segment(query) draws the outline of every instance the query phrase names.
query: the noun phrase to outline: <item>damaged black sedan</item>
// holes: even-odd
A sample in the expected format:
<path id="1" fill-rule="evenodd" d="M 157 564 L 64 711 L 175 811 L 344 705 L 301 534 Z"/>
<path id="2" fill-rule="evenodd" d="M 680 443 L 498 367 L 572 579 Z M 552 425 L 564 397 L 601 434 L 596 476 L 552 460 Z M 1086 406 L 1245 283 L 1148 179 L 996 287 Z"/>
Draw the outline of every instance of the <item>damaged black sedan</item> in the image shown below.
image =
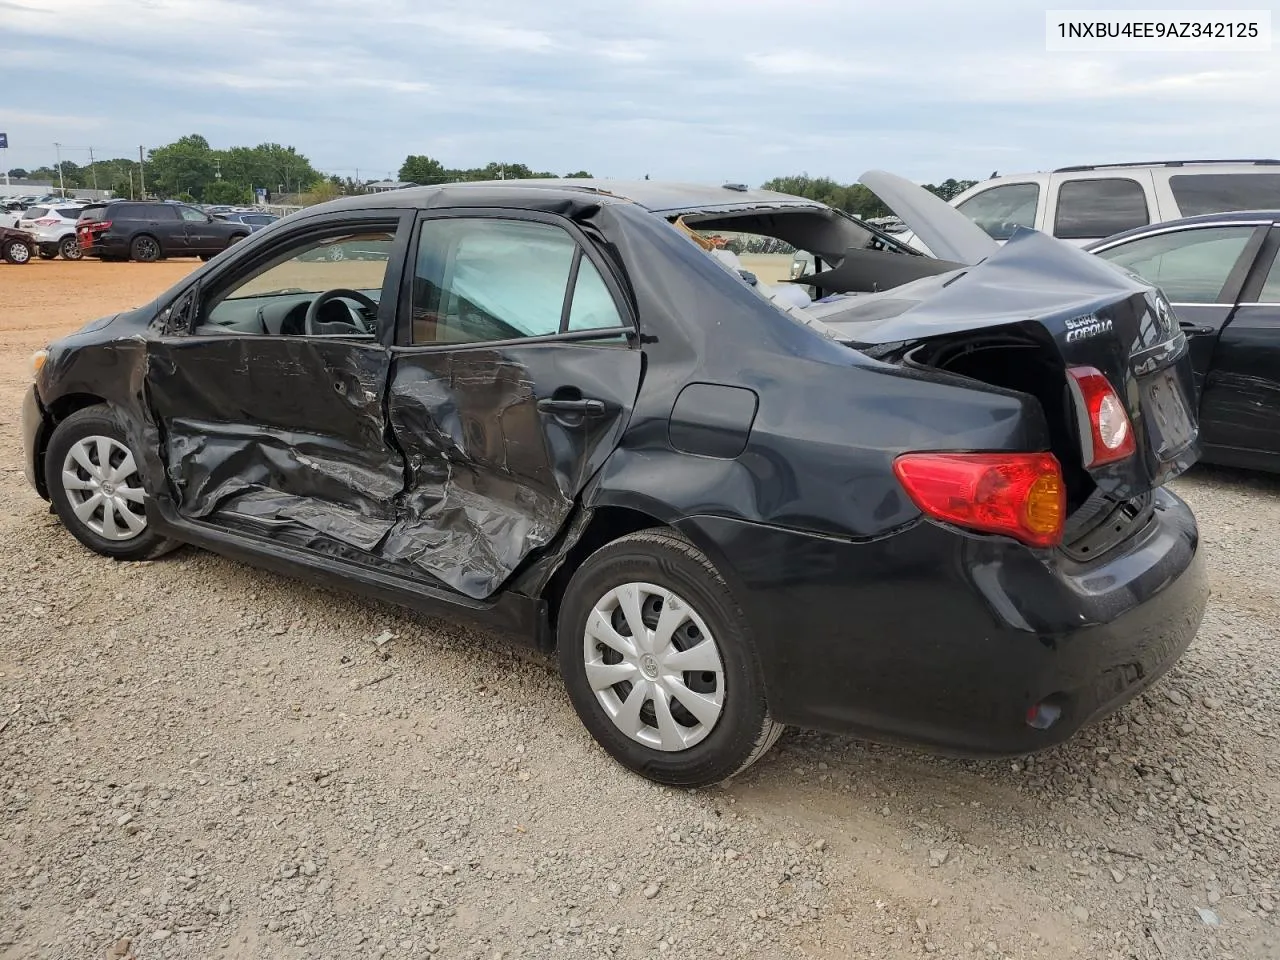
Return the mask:
<path id="1" fill-rule="evenodd" d="M 764 191 L 601 181 L 446 185 L 342 200 L 302 212 L 254 234 L 146 306 L 95 322 L 42 350 L 23 412 L 28 478 L 82 543 L 106 556 L 137 561 L 187 542 L 270 568 L 486 626 L 557 655 L 569 696 L 588 730 L 618 761 L 656 781 L 689 786 L 719 781 L 751 765 L 790 723 L 974 754 L 1019 754 L 1056 743 L 1140 692 L 1176 660 L 1198 628 L 1207 591 L 1192 512 L 1163 485 L 1196 459 L 1187 342 L 1157 289 L 1057 240 L 1025 231 L 1000 249 L 957 212 L 902 180 L 877 173 L 864 178 L 944 260 L 920 256 L 877 230 L 815 202 Z M 816 271 L 794 284 L 784 279 L 793 248 L 811 254 Z M 770 279 L 750 250 L 783 250 L 781 276 Z"/>

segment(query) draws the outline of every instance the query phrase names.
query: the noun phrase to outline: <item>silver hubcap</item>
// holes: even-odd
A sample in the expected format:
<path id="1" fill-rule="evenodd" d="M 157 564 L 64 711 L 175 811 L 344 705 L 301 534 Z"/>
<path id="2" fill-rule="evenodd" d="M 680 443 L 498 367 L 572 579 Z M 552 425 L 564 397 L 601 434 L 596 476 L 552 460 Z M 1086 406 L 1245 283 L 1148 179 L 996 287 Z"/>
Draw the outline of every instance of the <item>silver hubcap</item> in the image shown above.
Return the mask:
<path id="1" fill-rule="evenodd" d="M 626 583 L 608 592 L 595 604 L 587 620 L 583 649 L 587 680 L 604 711 L 624 734 L 645 746 L 664 751 L 681 751 L 697 744 L 711 732 L 721 715 L 724 699 L 724 669 L 716 642 L 697 612 L 673 591 L 647 583 Z"/>
<path id="2" fill-rule="evenodd" d="M 30 251 L 24 244 L 16 243 L 10 247 L 10 258 L 15 262 L 22 263 L 27 261 L 30 256 Z"/>
<path id="3" fill-rule="evenodd" d="M 146 529 L 145 496 L 135 460 L 129 449 L 115 439 L 102 436 L 90 436 L 76 442 L 65 457 L 62 472 L 62 484 L 76 518 L 95 534 L 112 541 L 127 541 L 140 535 Z"/>
<path id="4" fill-rule="evenodd" d="M 140 257 L 148 259 L 156 255 L 158 248 L 154 242 L 148 239 L 143 239 L 137 243 L 138 254 Z"/>

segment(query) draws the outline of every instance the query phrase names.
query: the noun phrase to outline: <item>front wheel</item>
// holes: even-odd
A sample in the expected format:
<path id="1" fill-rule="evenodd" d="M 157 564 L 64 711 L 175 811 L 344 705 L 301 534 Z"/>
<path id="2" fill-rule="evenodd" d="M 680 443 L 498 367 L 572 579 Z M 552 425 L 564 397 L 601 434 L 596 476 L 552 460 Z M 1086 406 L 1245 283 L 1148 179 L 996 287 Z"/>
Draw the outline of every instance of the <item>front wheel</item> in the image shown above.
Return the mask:
<path id="1" fill-rule="evenodd" d="M 726 583 L 705 555 L 673 530 L 646 530 L 620 539 L 593 553 L 575 573 L 566 590 L 558 622 L 558 652 L 561 673 L 577 713 L 593 737 L 621 764 L 654 781 L 678 787 L 696 787 L 715 783 L 743 771 L 770 748 L 784 729 L 769 716 L 760 669 L 747 619 Z"/>
<path id="2" fill-rule="evenodd" d="M 146 511 L 147 496 L 143 486 L 139 462 L 130 448 L 125 431 L 110 408 L 102 404 L 77 411 L 59 424 L 50 438 L 44 465 L 50 500 L 63 525 L 80 541 L 95 552 L 119 560 L 139 560 L 157 557 L 178 545 L 150 528 Z"/>
<path id="3" fill-rule="evenodd" d="M 32 256 L 32 249 L 23 240 L 10 240 L 3 245 L 3 258 L 11 264 L 27 264 Z"/>

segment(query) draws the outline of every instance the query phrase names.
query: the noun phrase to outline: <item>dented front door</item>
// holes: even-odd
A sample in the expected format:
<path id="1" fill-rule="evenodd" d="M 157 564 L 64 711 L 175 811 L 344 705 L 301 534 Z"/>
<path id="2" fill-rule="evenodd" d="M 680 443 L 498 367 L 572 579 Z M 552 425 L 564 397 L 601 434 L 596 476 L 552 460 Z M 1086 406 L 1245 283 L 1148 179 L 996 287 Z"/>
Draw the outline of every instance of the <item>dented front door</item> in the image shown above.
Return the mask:
<path id="1" fill-rule="evenodd" d="M 391 427 L 409 468 L 401 518 L 384 543 L 383 554 L 474 599 L 492 595 L 525 558 L 548 543 L 567 521 L 578 493 L 622 439 L 640 382 L 642 359 L 633 319 L 611 266 L 572 224 L 554 217 L 513 211 L 489 215 L 440 213 L 424 218 L 410 259 L 388 402 Z"/>
<path id="2" fill-rule="evenodd" d="M 395 299 L 400 273 L 396 260 L 398 223 L 394 221 L 324 224 L 282 236 L 256 258 L 212 276 L 202 286 L 190 328 L 151 341 L 146 390 L 161 433 L 169 485 L 183 517 L 362 563 L 377 563 L 378 546 L 396 521 L 397 499 L 404 487 L 404 459 L 390 441 L 385 414 Z M 374 306 L 349 297 L 324 301 L 309 325 L 304 316 L 321 292 L 354 291 Z M 364 251 L 364 260 L 328 257 L 335 244 Z"/>

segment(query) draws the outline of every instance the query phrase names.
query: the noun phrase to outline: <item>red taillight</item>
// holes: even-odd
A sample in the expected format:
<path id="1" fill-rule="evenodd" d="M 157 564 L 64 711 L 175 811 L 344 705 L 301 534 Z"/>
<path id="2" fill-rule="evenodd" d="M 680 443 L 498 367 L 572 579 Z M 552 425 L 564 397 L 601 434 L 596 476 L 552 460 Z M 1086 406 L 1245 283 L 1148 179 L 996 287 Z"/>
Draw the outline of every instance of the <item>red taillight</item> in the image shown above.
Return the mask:
<path id="1" fill-rule="evenodd" d="M 1080 429 L 1086 467 L 1094 467 L 1114 462 L 1132 455 L 1136 448 L 1134 432 L 1123 403 L 1108 379 L 1094 367 L 1070 367 L 1067 371 L 1077 405 L 1087 423 L 1082 423 Z"/>
<path id="2" fill-rule="evenodd" d="M 895 459 L 894 472 L 918 508 L 930 517 L 978 531 L 1005 534 L 1033 546 L 1047 547 L 1060 543 L 1066 511 L 1065 488 L 1059 463 L 1051 453 L 938 453 L 907 453 Z"/>
<path id="3" fill-rule="evenodd" d="M 53 218 L 42 218 L 34 221 L 35 224 L 41 226 L 50 226 L 58 224 L 60 220 Z"/>

